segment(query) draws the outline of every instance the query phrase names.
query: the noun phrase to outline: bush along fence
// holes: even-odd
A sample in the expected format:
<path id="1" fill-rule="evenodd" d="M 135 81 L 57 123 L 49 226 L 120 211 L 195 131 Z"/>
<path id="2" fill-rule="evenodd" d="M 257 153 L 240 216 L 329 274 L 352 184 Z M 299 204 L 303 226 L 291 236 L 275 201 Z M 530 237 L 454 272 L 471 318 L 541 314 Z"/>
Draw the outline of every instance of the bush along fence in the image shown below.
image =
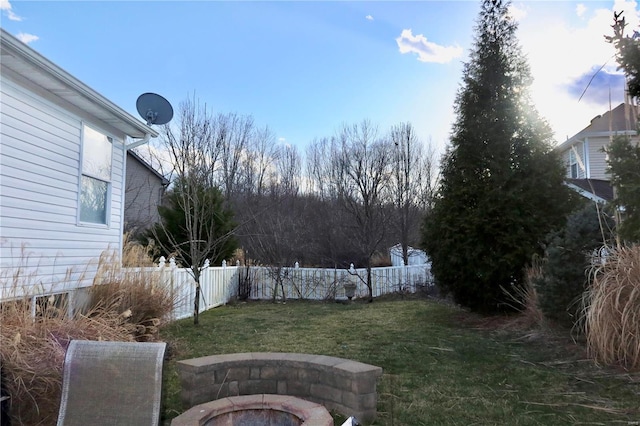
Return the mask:
<path id="1" fill-rule="evenodd" d="M 200 283 L 201 287 L 201 312 L 224 304 L 234 299 L 247 300 L 281 300 L 292 299 L 325 300 L 346 299 L 345 284 L 356 284 L 355 298 L 368 296 L 368 290 L 366 286 L 366 269 L 357 269 L 352 266 L 348 269 L 300 268 L 297 263 L 292 267 L 242 266 L 238 263 L 234 266 L 228 266 L 225 261 L 220 267 L 211 267 L 207 261 L 201 271 Z M 372 285 L 374 297 L 395 293 L 414 293 L 422 289 L 428 289 L 434 286 L 429 264 L 404 266 L 372 268 Z M 195 283 L 189 269 L 178 267 L 173 259 L 161 258 L 158 266 L 150 268 L 128 268 L 127 270 L 136 272 L 143 271 L 153 274 L 159 274 L 159 282 L 170 287 L 175 293 L 177 303 L 173 313 L 176 320 L 193 316 L 193 302 L 195 295 Z"/>

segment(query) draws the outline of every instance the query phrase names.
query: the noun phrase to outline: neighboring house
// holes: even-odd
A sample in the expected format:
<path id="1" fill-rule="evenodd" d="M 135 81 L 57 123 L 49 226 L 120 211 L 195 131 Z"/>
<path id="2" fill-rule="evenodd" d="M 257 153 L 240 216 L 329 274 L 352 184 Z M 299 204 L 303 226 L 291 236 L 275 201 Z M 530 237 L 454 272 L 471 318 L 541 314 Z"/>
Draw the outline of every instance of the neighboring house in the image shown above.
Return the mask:
<path id="1" fill-rule="evenodd" d="M 95 274 L 95 262 L 103 251 L 111 249 L 119 253 L 122 248 L 125 162 L 127 150 L 141 144 L 158 135 L 156 131 L 128 113 L 5 31 L 0 30 L 0 300 L 15 296 L 17 292 L 48 294 L 69 292 L 78 287 L 90 285 Z"/>
<path id="2" fill-rule="evenodd" d="M 158 207 L 162 202 L 165 190 L 169 183 L 169 181 L 142 158 L 132 150 L 127 151 L 126 168 L 126 179 L 124 213 L 124 228 L 125 232 L 137 233 L 145 230 L 160 220 L 158 212 Z"/>
<path id="3" fill-rule="evenodd" d="M 609 143 L 612 137 L 619 135 L 627 135 L 637 140 L 637 118 L 638 114 L 637 107 L 623 103 L 612 110 L 594 118 L 588 126 L 555 148 L 561 153 L 566 169 L 567 184 L 585 197 L 598 201 L 610 201 L 613 197 L 613 191 L 609 183 L 610 177 L 607 172 L 607 155 L 604 149 Z"/>

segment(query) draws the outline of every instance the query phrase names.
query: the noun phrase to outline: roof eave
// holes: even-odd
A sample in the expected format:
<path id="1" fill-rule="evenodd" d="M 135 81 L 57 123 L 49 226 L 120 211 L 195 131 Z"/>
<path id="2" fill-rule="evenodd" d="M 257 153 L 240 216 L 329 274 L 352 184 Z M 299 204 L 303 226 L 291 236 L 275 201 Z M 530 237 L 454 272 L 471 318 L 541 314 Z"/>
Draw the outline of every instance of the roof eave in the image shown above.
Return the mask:
<path id="1" fill-rule="evenodd" d="M 143 123 L 91 88 L 25 44 L 14 37 L 3 29 L 0 28 L 0 35 L 3 50 L 5 49 L 9 50 L 11 54 L 15 55 L 52 76 L 73 91 L 79 94 L 86 99 L 102 108 L 119 120 L 131 127 L 136 131 L 127 130 L 123 130 L 127 135 L 133 138 L 147 137 L 157 137 L 159 133 L 149 126 Z"/>
<path id="2" fill-rule="evenodd" d="M 570 138 L 556 147 L 557 150 L 562 151 L 569 147 L 577 142 L 582 142 L 586 138 L 604 137 L 617 136 L 636 136 L 637 132 L 633 130 L 628 130 L 620 131 L 612 130 L 614 131 L 596 132 L 589 132 L 579 133 Z"/>

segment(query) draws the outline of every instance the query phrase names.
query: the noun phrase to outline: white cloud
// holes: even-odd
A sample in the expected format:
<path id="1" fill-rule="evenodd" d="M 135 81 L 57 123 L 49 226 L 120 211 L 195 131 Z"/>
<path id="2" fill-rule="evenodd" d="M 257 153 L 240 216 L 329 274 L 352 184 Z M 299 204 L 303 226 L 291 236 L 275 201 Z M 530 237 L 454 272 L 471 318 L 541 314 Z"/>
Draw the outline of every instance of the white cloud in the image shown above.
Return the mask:
<path id="1" fill-rule="evenodd" d="M 283 137 L 279 137 L 278 140 L 280 143 L 284 143 L 286 140 L 287 139 Z"/>
<path id="2" fill-rule="evenodd" d="M 518 22 L 522 20 L 527 14 L 527 10 L 523 7 L 517 6 L 513 4 L 511 4 L 508 8 L 508 15 L 516 21 Z"/>
<path id="3" fill-rule="evenodd" d="M 375 18 L 371 15 L 368 15 L 364 18 L 370 21 L 373 21 L 374 19 Z"/>
<path id="4" fill-rule="evenodd" d="M 587 12 L 587 7 L 583 4 L 581 3 L 576 6 L 576 13 L 578 17 L 583 17 L 586 12 Z"/>
<path id="5" fill-rule="evenodd" d="M 617 12 L 624 11 L 623 15 L 625 18 L 628 25 L 627 30 L 630 31 L 638 29 L 640 26 L 640 12 L 637 1 L 633 1 L 615 0 L 612 10 Z M 613 23 L 612 17 L 612 13 L 611 13 L 609 25 Z"/>
<path id="6" fill-rule="evenodd" d="M 0 10 L 4 11 L 9 20 L 16 21 L 22 21 L 22 18 L 14 13 L 12 9 L 12 5 L 10 4 L 9 0 L 0 0 Z"/>
<path id="7" fill-rule="evenodd" d="M 538 14 L 535 20 L 522 21 L 518 34 L 523 50 L 526 54 L 535 80 L 532 87 L 532 96 L 540 113 L 548 119 L 554 130 L 558 141 L 562 141 L 576 133 L 588 125 L 591 118 L 606 111 L 609 106 L 607 93 L 611 79 L 604 78 L 616 74 L 617 65 L 613 59 L 615 52 L 613 46 L 605 42 L 604 35 L 610 33 L 613 20 L 613 11 L 625 10 L 624 15 L 629 23 L 629 28 L 637 28 L 640 16 L 636 1 L 616 1 L 610 9 L 590 9 L 585 11 L 582 19 L 577 20 L 576 15 L 568 16 L 559 16 L 546 9 L 543 3 L 531 3 L 531 15 Z M 590 84 L 590 79 L 605 62 L 607 64 L 598 76 Z M 612 93 L 613 103 L 620 99 L 622 93 Z M 620 86 L 611 83 L 612 91 L 621 91 Z M 577 100 L 586 87 L 588 91 L 580 102 Z M 544 22 L 544 31 L 540 29 L 540 21 Z"/>
<path id="8" fill-rule="evenodd" d="M 19 40 L 26 44 L 28 44 L 32 42 L 36 41 L 40 38 L 38 36 L 31 34 L 19 32 L 16 36 Z"/>
<path id="9" fill-rule="evenodd" d="M 414 36 L 411 29 L 404 29 L 401 34 L 396 40 L 400 53 L 414 53 L 418 55 L 418 60 L 422 62 L 443 63 L 447 63 L 454 59 L 462 55 L 463 49 L 458 46 L 441 46 L 435 43 L 428 41 L 424 35 L 420 34 Z"/>

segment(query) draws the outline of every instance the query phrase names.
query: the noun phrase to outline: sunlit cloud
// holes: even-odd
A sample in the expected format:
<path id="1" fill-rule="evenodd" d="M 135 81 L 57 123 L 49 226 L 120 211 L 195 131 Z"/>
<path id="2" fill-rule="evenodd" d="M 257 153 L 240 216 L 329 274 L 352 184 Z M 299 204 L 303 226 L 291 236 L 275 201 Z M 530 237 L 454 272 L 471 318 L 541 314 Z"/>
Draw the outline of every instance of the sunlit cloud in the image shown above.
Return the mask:
<path id="1" fill-rule="evenodd" d="M 31 34 L 19 32 L 16 36 L 19 40 L 26 44 L 28 44 L 32 42 L 36 41 L 40 38 L 38 36 Z"/>
<path id="2" fill-rule="evenodd" d="M 512 4 L 508 7 L 508 15 L 513 19 L 518 22 L 522 20 L 527 14 L 526 8 Z"/>
<path id="3" fill-rule="evenodd" d="M 458 46 L 441 46 L 435 43 L 428 41 L 424 35 L 420 34 L 414 36 L 411 29 L 404 29 L 401 34 L 396 40 L 400 53 L 404 54 L 409 53 L 413 53 L 418 56 L 418 60 L 422 62 L 439 63 L 447 63 L 456 58 L 461 56 L 463 52 L 462 48 Z"/>
<path id="4" fill-rule="evenodd" d="M 374 19 L 375 18 L 371 15 L 368 15 L 364 18 L 370 21 L 373 21 Z"/>
<path id="5" fill-rule="evenodd" d="M 588 125 L 591 118 L 608 110 L 609 106 L 609 90 L 614 108 L 623 98 L 623 87 L 615 58 L 615 50 L 612 45 L 605 42 L 604 35 L 611 33 L 611 25 L 613 21 L 613 12 L 623 10 L 630 29 L 638 28 L 640 14 L 635 1 L 615 1 L 610 9 L 586 7 L 580 20 L 570 23 L 551 13 L 545 15 L 544 8 L 539 11 L 543 16 L 536 19 L 544 19 L 545 25 L 544 31 L 540 31 L 539 22 L 525 20 L 520 23 L 519 38 L 535 80 L 532 87 L 532 97 L 540 113 L 547 118 L 556 134 L 556 139 L 560 142 L 576 133 Z"/>
<path id="6" fill-rule="evenodd" d="M 16 21 L 22 21 L 22 18 L 14 13 L 12 9 L 12 5 L 10 4 L 9 0 L 0 0 L 0 8 L 8 18 L 9 20 Z"/>
<path id="7" fill-rule="evenodd" d="M 581 3 L 576 6 L 576 13 L 578 17 L 583 17 L 587 10 L 587 7 L 583 4 Z"/>
<path id="8" fill-rule="evenodd" d="M 592 69 L 577 78 L 566 86 L 570 96 L 575 97 L 581 101 L 594 104 L 600 106 L 608 104 L 610 100 L 615 105 L 623 102 L 624 96 L 624 92 L 625 78 L 622 72 L 613 71 L 609 69 L 600 69 L 600 67 L 593 67 Z"/>

